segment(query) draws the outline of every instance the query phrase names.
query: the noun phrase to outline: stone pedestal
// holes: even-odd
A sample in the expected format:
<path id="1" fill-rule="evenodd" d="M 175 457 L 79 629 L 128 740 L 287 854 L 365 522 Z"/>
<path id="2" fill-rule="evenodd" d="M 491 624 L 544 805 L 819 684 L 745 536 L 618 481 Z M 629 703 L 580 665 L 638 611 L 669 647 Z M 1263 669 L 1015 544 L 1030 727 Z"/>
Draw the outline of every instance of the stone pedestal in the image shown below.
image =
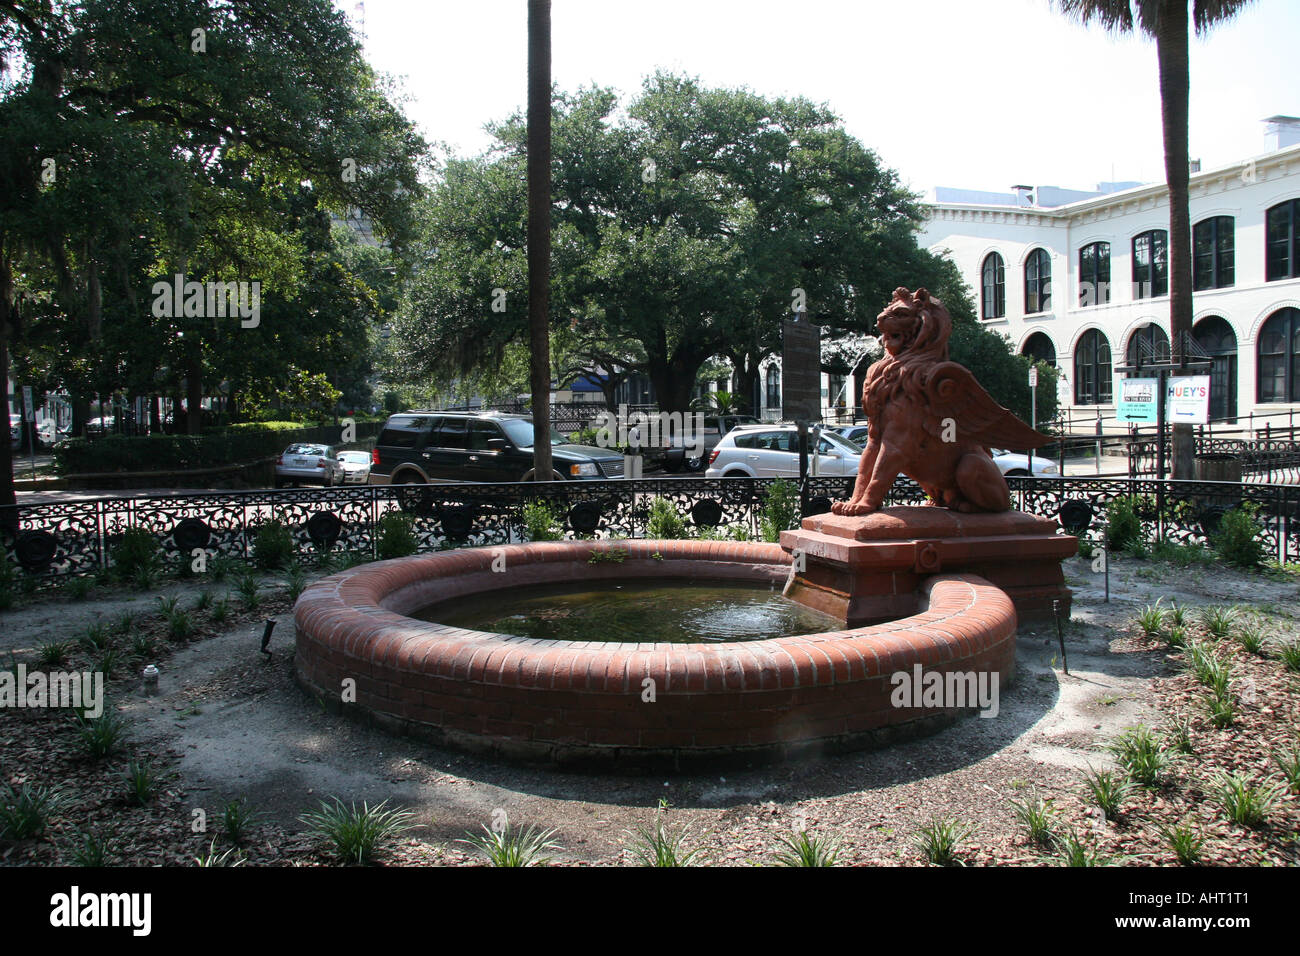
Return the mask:
<path id="1" fill-rule="evenodd" d="M 852 628 L 916 614 L 923 582 L 934 574 L 976 573 L 1010 596 L 1020 620 L 1051 618 L 1055 600 L 1063 616 L 1070 614 L 1071 593 L 1065 583 L 1060 561 L 1077 553 L 1077 537 L 1060 534 L 1057 521 L 1016 511 L 993 514 L 965 514 L 938 507 L 898 506 L 864 516 L 848 517 L 826 514 L 804 519 L 800 529 L 782 532 L 780 545 L 793 556 L 794 571 L 783 593 L 795 601 L 833 615 Z"/>

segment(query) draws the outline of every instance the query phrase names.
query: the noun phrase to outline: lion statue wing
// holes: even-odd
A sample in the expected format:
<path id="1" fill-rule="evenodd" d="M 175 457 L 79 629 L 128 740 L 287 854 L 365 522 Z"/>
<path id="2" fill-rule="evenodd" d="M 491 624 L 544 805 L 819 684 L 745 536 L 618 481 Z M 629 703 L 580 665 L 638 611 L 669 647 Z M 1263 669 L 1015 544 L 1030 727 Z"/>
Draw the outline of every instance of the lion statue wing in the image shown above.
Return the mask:
<path id="1" fill-rule="evenodd" d="M 959 435 L 983 446 L 1016 449 L 1038 448 L 1052 440 L 1051 436 L 1037 432 L 1006 408 L 997 403 L 976 380 L 970 371 L 957 363 L 949 361 L 937 364 L 924 378 L 923 390 L 929 401 L 929 415 L 924 423 L 925 430 L 937 436 L 942 436 L 945 418 L 955 421 Z"/>

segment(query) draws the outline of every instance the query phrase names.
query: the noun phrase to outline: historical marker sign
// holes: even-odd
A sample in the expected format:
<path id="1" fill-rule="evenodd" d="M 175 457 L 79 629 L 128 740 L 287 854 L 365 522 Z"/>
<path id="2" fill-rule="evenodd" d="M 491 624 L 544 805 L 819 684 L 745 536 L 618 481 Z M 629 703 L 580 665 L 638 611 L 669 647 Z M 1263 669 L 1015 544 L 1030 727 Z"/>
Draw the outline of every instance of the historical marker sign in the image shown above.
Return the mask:
<path id="1" fill-rule="evenodd" d="M 821 422 L 821 327 L 809 321 L 805 314 L 795 318 L 786 318 L 783 324 L 782 389 L 783 417 L 788 420 L 814 422 Z"/>

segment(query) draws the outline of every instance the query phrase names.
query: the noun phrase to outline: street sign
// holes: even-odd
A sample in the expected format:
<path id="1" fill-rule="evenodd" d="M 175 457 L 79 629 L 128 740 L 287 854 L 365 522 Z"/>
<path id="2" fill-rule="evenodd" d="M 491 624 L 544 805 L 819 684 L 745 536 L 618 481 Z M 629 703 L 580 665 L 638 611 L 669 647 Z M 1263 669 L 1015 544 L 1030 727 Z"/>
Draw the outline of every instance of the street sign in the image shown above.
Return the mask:
<path id="1" fill-rule="evenodd" d="M 1157 406 L 1158 378 L 1125 378 L 1120 380 L 1120 397 L 1117 407 L 1117 420 L 1123 422 L 1156 423 L 1158 413 Z"/>
<path id="2" fill-rule="evenodd" d="M 1031 366 L 1028 375 L 1028 383 L 1030 388 L 1036 388 L 1038 383 L 1038 371 L 1036 367 Z"/>
<path id="3" fill-rule="evenodd" d="M 31 386 L 24 386 L 22 390 L 24 409 L 24 419 L 28 421 L 32 421 L 34 417 L 33 410 L 33 391 Z"/>
<path id="4" fill-rule="evenodd" d="M 1176 424 L 1208 424 L 1210 375 L 1197 376 L 1169 377 L 1166 396 L 1169 421 Z"/>

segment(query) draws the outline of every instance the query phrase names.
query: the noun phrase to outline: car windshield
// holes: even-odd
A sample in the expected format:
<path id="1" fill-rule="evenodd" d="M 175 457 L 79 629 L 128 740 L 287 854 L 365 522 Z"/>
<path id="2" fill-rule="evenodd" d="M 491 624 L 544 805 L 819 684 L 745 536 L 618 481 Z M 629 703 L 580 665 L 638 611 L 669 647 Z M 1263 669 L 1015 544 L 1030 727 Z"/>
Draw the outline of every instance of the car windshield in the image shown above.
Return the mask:
<path id="1" fill-rule="evenodd" d="M 354 451 L 348 452 L 341 452 L 338 457 L 340 461 L 349 463 L 366 464 L 370 464 L 371 458 L 369 453 Z"/>
<path id="2" fill-rule="evenodd" d="M 285 454 L 322 456 L 326 454 L 326 450 L 324 446 L 308 444 L 296 443 L 291 445 L 286 449 Z"/>
<path id="3" fill-rule="evenodd" d="M 525 419 L 503 419 L 499 423 L 515 446 L 522 448 L 529 448 L 533 446 L 533 421 Z M 555 429 L 550 428 L 551 440 L 553 445 L 569 444 L 569 440 Z"/>
<path id="4" fill-rule="evenodd" d="M 850 454 L 855 455 L 861 454 L 862 448 L 839 435 L 833 432 L 823 432 L 821 437 L 827 440 L 833 445 Z"/>

